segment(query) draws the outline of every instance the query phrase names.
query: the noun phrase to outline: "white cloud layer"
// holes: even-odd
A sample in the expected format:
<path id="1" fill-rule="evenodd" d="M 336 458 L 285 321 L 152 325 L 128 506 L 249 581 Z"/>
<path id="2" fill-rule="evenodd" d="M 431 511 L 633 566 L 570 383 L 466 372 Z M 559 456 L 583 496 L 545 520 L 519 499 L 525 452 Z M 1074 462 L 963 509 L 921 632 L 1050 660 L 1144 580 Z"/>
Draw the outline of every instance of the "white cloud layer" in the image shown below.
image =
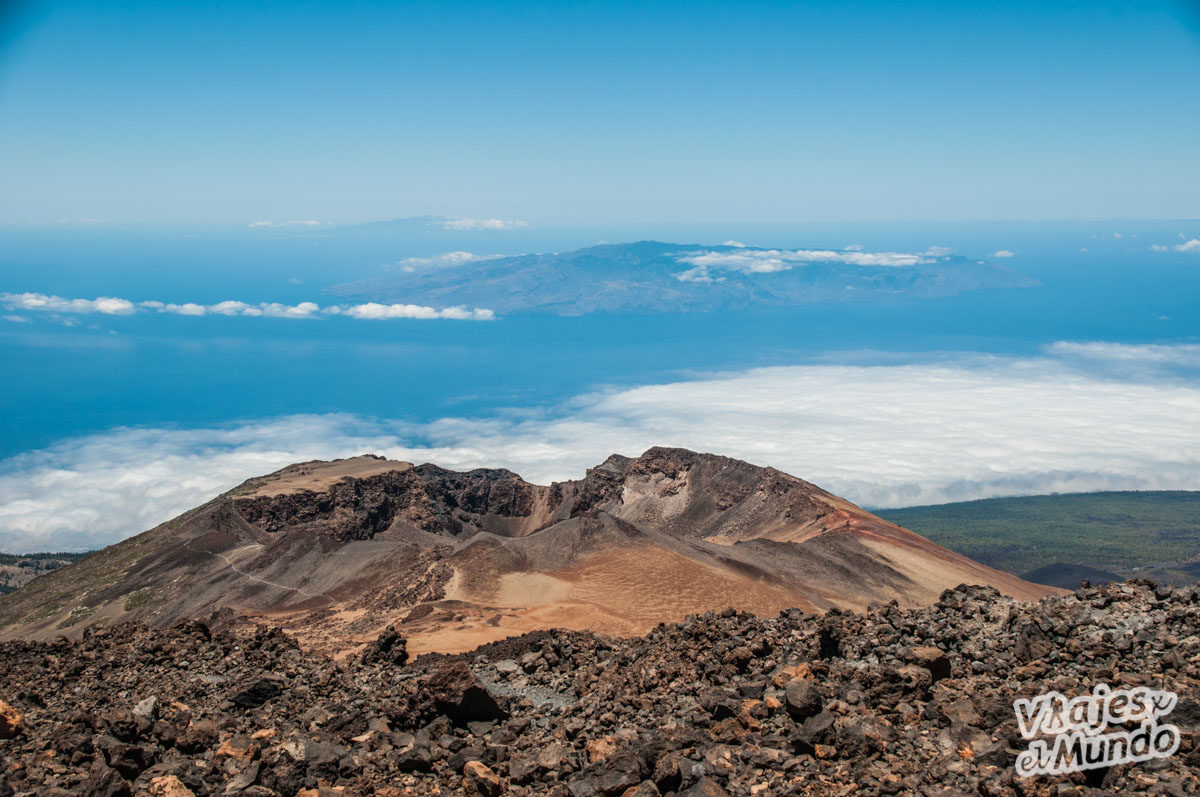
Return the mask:
<path id="1" fill-rule="evenodd" d="M 312 302 L 303 302 L 293 305 L 271 302 L 251 303 L 229 300 L 210 305 L 195 303 L 166 303 L 159 301 L 144 301 L 135 303 L 125 299 L 101 297 L 94 300 L 74 299 L 35 293 L 13 294 L 0 294 L 0 305 L 9 309 L 69 313 L 96 313 L 112 315 L 131 315 L 139 310 L 196 317 L 217 315 L 295 319 L 310 319 L 322 316 L 345 316 L 358 319 L 442 319 L 488 321 L 497 318 L 492 310 L 483 308 L 452 307 L 439 309 L 422 305 L 369 303 L 356 305 L 338 305 L 322 307 Z"/>
<path id="2" fill-rule="evenodd" d="M 811 365 L 767 368 L 585 395 L 552 410 L 481 419 L 449 418 L 421 425 L 337 415 L 287 417 L 206 429 L 124 429 L 85 437 L 0 462 L 0 549 L 64 548 L 107 544 L 161 522 L 249 478 L 297 461 L 372 453 L 455 468 L 506 466 L 537 482 L 578 477 L 613 452 L 636 454 L 653 445 L 674 445 L 733 456 L 793 473 L 867 506 L 899 506 L 1018 494 L 1116 489 L 1200 489 L 1200 383 L 1162 374 L 1122 378 L 1110 370 L 1088 370 L 1089 361 L 1156 356 L 1167 367 L 1196 356 L 1195 347 L 1134 347 L 1062 343 L 1033 358 L 965 357 L 896 365 Z"/>
<path id="3" fill-rule="evenodd" d="M 1045 347 L 1046 353 L 1068 362 L 1081 362 L 1092 371 L 1101 370 L 1111 375 L 1142 379 L 1161 377 L 1167 368 L 1167 373 L 1181 374 L 1200 373 L 1200 344 L 1125 344 L 1105 342 L 1074 342 L 1060 341 Z"/>
<path id="4" fill-rule="evenodd" d="M 461 218 L 463 219 L 451 219 L 443 222 L 444 229 L 451 230 L 466 230 L 470 231 L 481 230 L 493 231 L 523 229 L 530 226 L 527 222 L 519 220 L 485 219 Z"/>
<path id="5" fill-rule="evenodd" d="M 907 267 L 934 262 L 933 257 L 945 252 L 932 250 L 923 253 L 866 252 L 857 247 L 839 251 L 802 249 L 792 250 L 770 249 L 754 249 L 742 247 L 735 251 L 702 251 L 678 257 L 679 262 L 693 267 L 674 275 L 682 282 L 719 282 L 722 271 L 749 274 L 773 273 L 812 263 L 840 263 L 859 266 L 892 267 Z"/>

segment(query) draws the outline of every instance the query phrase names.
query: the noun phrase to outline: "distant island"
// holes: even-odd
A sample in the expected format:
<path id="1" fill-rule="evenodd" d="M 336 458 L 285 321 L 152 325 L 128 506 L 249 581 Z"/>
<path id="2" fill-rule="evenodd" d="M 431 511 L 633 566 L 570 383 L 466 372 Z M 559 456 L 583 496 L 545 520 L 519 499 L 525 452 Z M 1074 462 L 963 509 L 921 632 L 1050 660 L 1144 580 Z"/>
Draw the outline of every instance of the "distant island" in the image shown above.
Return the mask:
<path id="1" fill-rule="evenodd" d="M 915 253 L 809 249 L 772 249 L 735 244 L 705 245 L 644 241 L 635 243 L 605 244 L 568 252 L 478 258 L 463 252 L 434 264 L 410 266 L 383 276 L 332 286 L 326 293 L 362 301 L 417 303 L 435 306 L 486 306 L 500 313 L 531 313 L 569 316 L 593 313 L 638 313 L 701 312 L 879 300 L 889 298 L 925 299 L 949 296 L 972 290 L 1033 287 L 1039 282 L 999 264 L 933 250 Z"/>

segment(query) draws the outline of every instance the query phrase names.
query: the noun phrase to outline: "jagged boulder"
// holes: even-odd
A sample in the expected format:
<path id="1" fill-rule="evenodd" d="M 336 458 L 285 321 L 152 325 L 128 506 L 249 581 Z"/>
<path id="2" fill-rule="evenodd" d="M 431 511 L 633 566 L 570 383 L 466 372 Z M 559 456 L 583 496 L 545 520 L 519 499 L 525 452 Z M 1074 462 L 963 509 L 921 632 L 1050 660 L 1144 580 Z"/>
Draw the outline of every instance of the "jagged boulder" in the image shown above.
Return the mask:
<path id="1" fill-rule="evenodd" d="M 0 699 L 0 739 L 12 739 L 22 732 L 24 728 L 24 717 L 22 713 L 4 701 Z"/>
<path id="2" fill-rule="evenodd" d="M 505 719 L 508 715 L 468 666 L 459 660 L 441 667 L 423 680 L 421 686 L 438 711 L 459 726 L 472 722 L 484 722 Z"/>
<path id="3" fill-rule="evenodd" d="M 374 641 L 368 644 L 361 655 L 361 659 L 364 664 L 385 664 L 397 666 L 402 666 L 409 660 L 405 641 L 394 625 L 389 625 Z"/>

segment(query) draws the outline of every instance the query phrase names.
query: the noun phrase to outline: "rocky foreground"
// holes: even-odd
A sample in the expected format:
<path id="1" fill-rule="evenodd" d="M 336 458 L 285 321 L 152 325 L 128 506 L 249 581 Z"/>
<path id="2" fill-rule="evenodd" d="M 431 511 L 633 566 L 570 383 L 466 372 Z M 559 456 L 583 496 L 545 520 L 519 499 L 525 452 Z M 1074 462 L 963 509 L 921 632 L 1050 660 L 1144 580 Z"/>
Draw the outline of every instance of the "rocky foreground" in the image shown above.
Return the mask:
<path id="1" fill-rule="evenodd" d="M 184 621 L 165 631 L 125 625 L 90 631 L 82 641 L 0 644 L 0 794 L 304 795 L 618 795 L 951 794 L 1194 794 L 1200 792 L 1200 621 L 1200 586 L 1171 590 L 1131 581 L 1031 603 L 1014 602 L 989 588 L 960 586 L 926 609 L 903 610 L 889 604 L 863 614 L 787 611 L 770 620 L 732 611 L 693 617 L 638 638 L 616 639 L 580 632 L 539 631 L 457 656 L 424 656 L 409 662 L 402 638 L 390 631 L 352 661 L 338 663 L 306 652 L 278 630 L 262 629 L 250 637 L 215 634 L 203 623 Z M 1083 695 L 1099 681 L 1122 686 L 1145 685 L 1178 692 L 1180 702 L 1166 720 L 1181 729 L 1182 743 L 1172 757 L 1065 776 L 1014 778 L 1013 758 L 1029 744 L 1019 734 L 1012 700 L 1049 691 Z"/>

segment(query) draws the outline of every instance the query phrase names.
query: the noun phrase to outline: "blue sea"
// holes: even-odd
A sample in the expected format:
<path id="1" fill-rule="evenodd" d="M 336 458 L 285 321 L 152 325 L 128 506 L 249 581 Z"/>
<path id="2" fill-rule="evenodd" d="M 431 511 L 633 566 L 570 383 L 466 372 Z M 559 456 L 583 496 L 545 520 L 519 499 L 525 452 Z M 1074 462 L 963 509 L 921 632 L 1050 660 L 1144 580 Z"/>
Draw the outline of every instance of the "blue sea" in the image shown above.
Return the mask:
<path id="1" fill-rule="evenodd" d="M 321 291 L 331 284 L 378 275 L 386 263 L 456 250 L 503 254 L 567 250 L 606 241 L 652 239 L 714 244 L 733 238 L 758 246 L 840 248 L 854 243 L 874 250 L 913 251 L 941 245 L 973 258 L 1011 250 L 1005 264 L 1042 282 L 1039 288 L 974 292 L 948 298 L 807 306 L 780 310 L 665 315 L 508 316 L 492 322 L 194 317 L 147 313 L 126 316 L 13 313 L 25 321 L 0 321 L 0 459 L 115 426 L 189 427 L 296 413 L 344 412 L 423 423 L 442 417 L 484 417 L 499 412 L 553 405 L 594 389 L 662 382 L 686 376 L 770 365 L 864 361 L 933 352 L 1034 354 L 1052 341 L 1189 342 L 1200 334 L 1200 254 L 1176 252 L 1170 247 L 1200 234 L 1200 221 L 1042 223 L 742 226 L 531 230 L 491 233 L 380 235 L 369 230 L 307 232 L 222 229 L 112 229 L 105 227 L 12 227 L 0 232 L 0 293 L 38 292 L 71 298 L 120 297 L 138 301 L 215 303 L 222 300 L 335 303 Z"/>

